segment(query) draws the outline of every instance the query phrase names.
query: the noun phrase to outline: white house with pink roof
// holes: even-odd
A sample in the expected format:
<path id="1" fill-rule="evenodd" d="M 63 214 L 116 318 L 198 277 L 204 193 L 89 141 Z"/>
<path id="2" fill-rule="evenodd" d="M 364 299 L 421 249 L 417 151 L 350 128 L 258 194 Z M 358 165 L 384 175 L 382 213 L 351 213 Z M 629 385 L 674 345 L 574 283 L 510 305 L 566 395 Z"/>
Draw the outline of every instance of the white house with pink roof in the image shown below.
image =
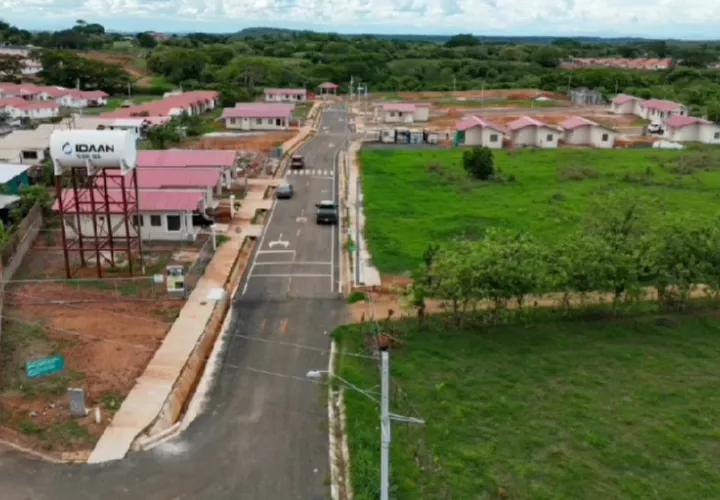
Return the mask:
<path id="1" fill-rule="evenodd" d="M 270 130 L 275 131 L 288 129 L 294 112 L 295 104 L 277 103 L 241 103 L 232 108 L 225 108 L 219 120 L 223 121 L 227 129 L 248 131 L 255 130 Z"/>
<path id="2" fill-rule="evenodd" d="M 597 123 L 582 117 L 571 117 L 560 123 L 560 126 L 563 130 L 563 139 L 565 143 L 572 145 L 579 145 L 605 149 L 614 147 L 614 143 L 617 133 L 614 129 Z"/>
<path id="3" fill-rule="evenodd" d="M 676 115 L 666 119 L 664 122 L 664 127 L 663 138 L 676 142 L 697 142 L 707 144 L 720 144 L 720 126 L 710 121 L 694 117 Z"/>
<path id="4" fill-rule="evenodd" d="M 640 116 L 645 119 L 650 120 L 654 123 L 661 123 L 668 118 L 675 116 L 688 116 L 688 108 L 682 104 L 666 100 L 650 99 L 639 104 Z"/>
<path id="5" fill-rule="evenodd" d="M 640 116 L 640 105 L 644 102 L 644 99 L 634 96 L 625 94 L 619 94 L 612 100 L 611 107 L 611 112 L 623 115 L 633 115 Z"/>
<path id="6" fill-rule="evenodd" d="M 393 103 L 384 103 L 376 105 L 375 110 L 375 117 L 376 121 L 380 121 L 386 123 L 404 123 L 427 122 L 429 118 L 430 103 L 411 103 L 395 102 Z"/>
<path id="7" fill-rule="evenodd" d="M 508 123 L 507 128 L 514 147 L 522 147 L 557 148 L 559 139 L 562 137 L 562 129 L 548 124 L 528 116 L 525 116 Z"/>
<path id="8" fill-rule="evenodd" d="M 266 102 L 306 102 L 308 97 L 306 89 L 289 89 L 267 88 L 264 91 L 264 98 Z"/>
<path id="9" fill-rule="evenodd" d="M 489 121 L 475 116 L 471 116 L 463 120 L 457 125 L 456 130 L 460 137 L 457 145 L 486 147 L 494 149 L 498 149 L 503 147 L 503 141 L 504 137 L 507 132 L 505 128 Z"/>

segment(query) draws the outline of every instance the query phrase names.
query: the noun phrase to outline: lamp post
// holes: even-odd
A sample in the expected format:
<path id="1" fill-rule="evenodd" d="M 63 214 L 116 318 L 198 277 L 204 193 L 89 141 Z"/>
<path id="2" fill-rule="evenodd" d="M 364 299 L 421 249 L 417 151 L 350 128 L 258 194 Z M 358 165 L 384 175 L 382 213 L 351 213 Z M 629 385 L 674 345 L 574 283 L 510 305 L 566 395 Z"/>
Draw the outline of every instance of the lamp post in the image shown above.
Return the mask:
<path id="1" fill-rule="evenodd" d="M 425 420 L 393 414 L 389 411 L 390 401 L 390 367 L 389 352 L 385 349 L 381 351 L 381 395 L 380 406 L 381 414 L 380 418 L 381 436 L 381 493 L 380 500 L 389 500 L 390 447 L 391 441 L 391 421 L 396 421 L 417 424 L 425 424 Z M 346 386 L 370 399 L 376 403 L 379 402 L 372 395 L 337 375 L 333 374 L 326 370 L 315 370 L 307 372 L 306 376 L 310 379 L 319 379 L 326 375 L 338 380 Z"/>

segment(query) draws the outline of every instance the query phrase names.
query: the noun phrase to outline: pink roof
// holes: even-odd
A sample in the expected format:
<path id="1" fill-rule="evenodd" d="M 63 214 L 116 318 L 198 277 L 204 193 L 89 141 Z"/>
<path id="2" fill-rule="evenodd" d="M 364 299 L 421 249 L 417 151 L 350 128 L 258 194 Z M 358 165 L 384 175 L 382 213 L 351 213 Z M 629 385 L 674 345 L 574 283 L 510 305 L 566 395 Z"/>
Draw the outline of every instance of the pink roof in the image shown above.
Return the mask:
<path id="1" fill-rule="evenodd" d="M 165 188 L 205 188 L 217 186 L 220 181 L 221 175 L 221 169 L 204 168 L 200 169 L 183 168 L 171 169 L 145 169 L 139 168 L 137 172 L 137 183 L 139 189 Z"/>
<path id="2" fill-rule="evenodd" d="M 138 212 L 188 212 L 198 210 L 204 197 L 203 191 L 178 191 L 164 190 L 138 191 Z M 123 195 L 123 190 L 107 190 L 108 195 L 109 207 L 105 206 L 104 192 L 100 190 L 95 191 L 94 198 L 96 211 L 109 212 L 113 214 L 124 214 Z M 62 196 L 64 213 L 77 213 L 73 190 L 68 189 L 63 191 Z M 80 201 L 79 208 L 79 213 L 90 213 L 92 203 L 89 191 L 84 191 L 79 194 Z M 59 205 L 57 199 L 53 205 L 53 211 L 59 211 Z M 126 197 L 130 194 L 126 192 Z"/>
<path id="3" fill-rule="evenodd" d="M 292 114 L 295 108 L 294 104 L 274 103 L 246 103 L 248 104 L 238 105 L 233 108 L 224 108 L 221 118 L 289 118 Z"/>
<path id="4" fill-rule="evenodd" d="M 636 100 L 643 101 L 643 100 L 637 97 L 629 95 L 622 94 L 618 94 L 613 100 L 613 103 L 616 104 L 620 105 L 624 104 L 633 100 Z"/>
<path id="5" fill-rule="evenodd" d="M 238 155 L 236 151 L 232 150 L 191 150 L 171 149 L 169 150 L 139 150 L 137 157 L 137 166 L 140 168 L 175 168 L 198 167 L 231 168 L 236 165 Z"/>
<path id="6" fill-rule="evenodd" d="M 555 127 L 540 121 L 528 116 L 525 116 L 511 122 L 507 125 L 508 129 L 514 132 L 528 127 L 541 127 L 555 129 L 557 128 Z"/>
<path id="7" fill-rule="evenodd" d="M 94 91 L 82 91 L 83 97 L 87 98 L 88 99 L 96 99 L 110 97 L 108 96 L 110 95 L 103 91 L 96 90 Z"/>
<path id="8" fill-rule="evenodd" d="M 712 124 L 712 122 L 698 118 L 694 117 L 682 116 L 674 116 L 669 118 L 664 121 L 664 125 L 674 128 L 681 128 L 694 125 L 707 125 Z"/>
<path id="9" fill-rule="evenodd" d="M 13 106 L 23 105 L 28 102 L 21 98 L 17 97 L 10 97 L 12 98 L 8 98 L 0 99 L 0 107 Z"/>
<path id="10" fill-rule="evenodd" d="M 59 105 L 53 101 L 26 101 L 22 104 L 15 104 L 11 106 L 21 110 L 42 109 L 58 109 Z"/>
<path id="11" fill-rule="evenodd" d="M 263 89 L 265 94 L 279 94 L 286 95 L 284 94 L 291 95 L 307 95 L 307 89 L 286 89 L 272 88 Z"/>
<path id="12" fill-rule="evenodd" d="M 168 116 L 173 109 L 179 109 L 186 110 L 194 106 L 207 105 L 218 99 L 219 93 L 215 91 L 190 91 L 182 94 L 169 96 L 166 98 L 141 104 L 127 108 L 121 108 L 101 115 L 101 117 L 112 118 L 121 118 L 136 117 L 146 113 L 149 116 Z"/>
<path id="13" fill-rule="evenodd" d="M 325 82 L 318 86 L 319 88 L 324 89 L 338 89 L 339 87 L 339 85 L 329 82 Z"/>
<path id="14" fill-rule="evenodd" d="M 495 130 L 502 133 L 506 132 L 504 128 L 498 125 L 478 117 L 472 116 L 461 121 L 457 126 L 457 131 L 465 131 L 475 127 L 488 128 Z"/>
<path id="15" fill-rule="evenodd" d="M 408 103 L 386 103 L 381 105 L 384 112 L 385 111 L 408 112 L 414 112 L 418 106 L 416 104 Z"/>
<path id="16" fill-rule="evenodd" d="M 654 99 L 651 99 L 646 101 L 641 105 L 647 109 L 653 109 L 661 111 L 671 111 L 682 108 L 684 105 L 670 101 Z"/>

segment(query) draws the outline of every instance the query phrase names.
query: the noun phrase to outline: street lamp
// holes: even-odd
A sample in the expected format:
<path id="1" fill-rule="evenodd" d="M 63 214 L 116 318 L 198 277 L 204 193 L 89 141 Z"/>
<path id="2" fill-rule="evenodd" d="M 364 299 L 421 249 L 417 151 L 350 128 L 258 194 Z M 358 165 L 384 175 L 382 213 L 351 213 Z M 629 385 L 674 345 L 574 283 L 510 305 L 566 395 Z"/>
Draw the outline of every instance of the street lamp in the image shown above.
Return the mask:
<path id="1" fill-rule="evenodd" d="M 381 416 L 381 493 L 380 500 L 389 500 L 389 481 L 390 459 L 391 427 L 391 421 L 396 421 L 417 424 L 425 424 L 424 420 L 411 417 L 402 416 L 389 412 L 390 388 L 390 369 L 389 352 L 385 349 L 381 351 L 381 398 L 380 402 Z M 310 379 L 319 379 L 326 375 L 336 379 L 349 388 L 361 394 L 378 404 L 378 401 L 366 391 L 360 388 L 337 375 L 333 374 L 326 370 L 312 370 L 307 372 L 306 377 Z"/>

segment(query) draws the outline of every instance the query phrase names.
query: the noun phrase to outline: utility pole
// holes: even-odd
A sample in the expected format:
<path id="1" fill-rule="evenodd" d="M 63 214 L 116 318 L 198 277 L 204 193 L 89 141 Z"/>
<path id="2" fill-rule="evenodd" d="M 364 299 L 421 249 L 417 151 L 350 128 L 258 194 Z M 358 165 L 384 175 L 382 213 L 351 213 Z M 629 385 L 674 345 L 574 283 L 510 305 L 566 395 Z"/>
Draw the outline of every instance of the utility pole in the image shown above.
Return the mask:
<path id="1" fill-rule="evenodd" d="M 353 99 L 354 92 L 353 87 L 353 83 L 354 79 L 351 75 L 349 88 L 350 90 L 350 101 L 354 100 Z"/>
<path id="2" fill-rule="evenodd" d="M 615 95 L 617 95 L 619 91 L 619 82 L 620 81 L 616 80 L 615 89 Z"/>
<path id="3" fill-rule="evenodd" d="M 457 77 L 453 76 L 453 96 L 456 100 L 456 78 Z"/>
<path id="4" fill-rule="evenodd" d="M 481 84 L 481 107 L 485 106 L 484 105 L 484 79 Z"/>

